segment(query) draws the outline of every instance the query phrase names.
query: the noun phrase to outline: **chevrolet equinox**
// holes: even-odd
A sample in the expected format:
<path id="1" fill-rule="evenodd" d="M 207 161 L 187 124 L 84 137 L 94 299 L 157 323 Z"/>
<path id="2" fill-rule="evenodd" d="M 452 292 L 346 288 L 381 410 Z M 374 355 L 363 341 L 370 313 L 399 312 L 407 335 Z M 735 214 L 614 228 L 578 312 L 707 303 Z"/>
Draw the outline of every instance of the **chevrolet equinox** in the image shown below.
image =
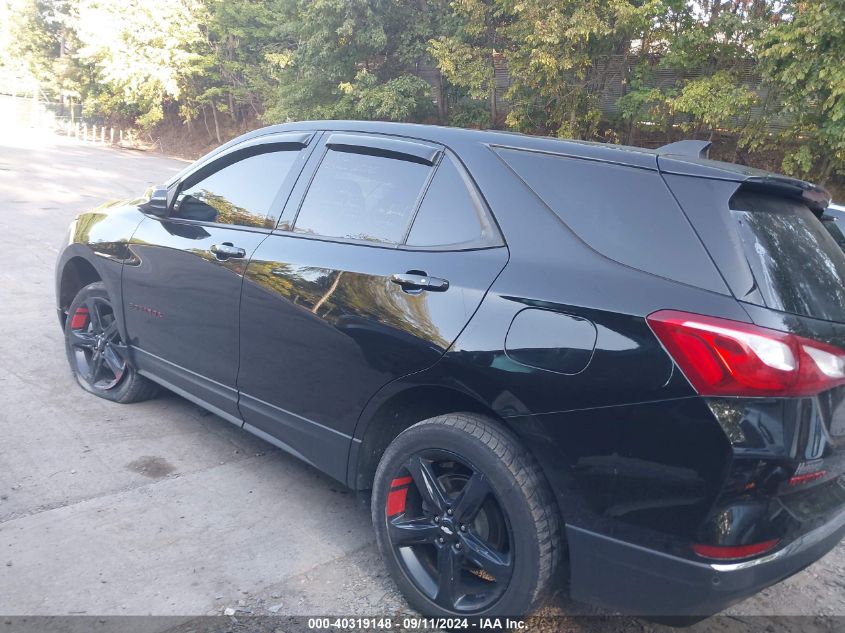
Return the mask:
<path id="1" fill-rule="evenodd" d="M 845 255 L 819 221 L 830 196 L 807 182 L 706 159 L 704 142 L 683 141 L 653 150 L 419 125 L 327 121 L 274 126 L 248 133 L 220 147 L 147 195 L 80 214 L 72 223 L 57 265 L 57 303 L 71 369 L 82 389 L 114 402 L 133 403 L 167 388 L 303 460 L 354 490 L 372 490 L 372 520 L 385 564 L 411 605 L 428 616 L 519 615 L 534 609 L 551 587 L 566 581 L 573 598 L 627 612 L 651 615 L 708 615 L 804 568 L 836 546 L 845 529 Z"/>

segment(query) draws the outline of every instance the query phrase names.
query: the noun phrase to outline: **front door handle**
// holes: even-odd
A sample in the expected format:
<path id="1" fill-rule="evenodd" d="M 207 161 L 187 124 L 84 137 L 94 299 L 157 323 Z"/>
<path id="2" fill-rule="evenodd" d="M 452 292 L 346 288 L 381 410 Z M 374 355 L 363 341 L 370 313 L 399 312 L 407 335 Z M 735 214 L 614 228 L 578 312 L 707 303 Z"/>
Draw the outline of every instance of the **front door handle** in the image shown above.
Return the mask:
<path id="1" fill-rule="evenodd" d="M 449 281 L 445 279 L 428 276 L 425 272 L 415 271 L 410 271 L 406 273 L 396 273 L 391 276 L 391 281 L 396 284 L 401 286 L 406 292 L 420 292 L 424 290 L 439 292 L 443 292 L 449 289 Z"/>
<path id="2" fill-rule="evenodd" d="M 215 255 L 218 260 L 226 260 L 232 258 L 244 258 L 246 254 L 245 250 L 243 248 L 235 247 L 231 242 L 223 242 L 225 243 L 212 245 L 210 249 L 213 254 Z"/>

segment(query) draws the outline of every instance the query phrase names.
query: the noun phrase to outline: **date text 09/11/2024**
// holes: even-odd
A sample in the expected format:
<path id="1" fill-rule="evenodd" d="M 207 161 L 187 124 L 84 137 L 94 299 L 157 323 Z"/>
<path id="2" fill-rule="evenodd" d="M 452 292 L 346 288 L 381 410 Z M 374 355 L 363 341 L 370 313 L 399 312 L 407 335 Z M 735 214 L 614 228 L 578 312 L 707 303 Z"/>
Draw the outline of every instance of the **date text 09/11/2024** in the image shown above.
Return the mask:
<path id="1" fill-rule="evenodd" d="M 520 619 L 500 618 L 444 618 L 404 617 L 400 620 L 388 617 L 350 617 L 346 618 L 309 618 L 307 623 L 310 630 L 331 629 L 337 630 L 374 629 L 391 630 L 395 628 L 418 630 L 450 630 L 454 629 L 501 630 L 524 630 L 526 626 L 525 621 Z"/>

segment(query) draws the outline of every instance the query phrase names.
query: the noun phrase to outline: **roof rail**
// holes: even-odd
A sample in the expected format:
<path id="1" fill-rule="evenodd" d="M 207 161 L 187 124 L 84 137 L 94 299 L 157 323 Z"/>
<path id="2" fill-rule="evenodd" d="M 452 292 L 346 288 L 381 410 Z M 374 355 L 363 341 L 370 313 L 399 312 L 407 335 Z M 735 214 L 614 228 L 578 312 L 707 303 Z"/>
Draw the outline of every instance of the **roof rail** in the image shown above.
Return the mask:
<path id="1" fill-rule="evenodd" d="M 709 153 L 709 149 L 712 144 L 710 141 L 696 140 L 681 140 L 659 147 L 656 151 L 658 155 L 676 155 L 697 158 L 708 158 Z"/>

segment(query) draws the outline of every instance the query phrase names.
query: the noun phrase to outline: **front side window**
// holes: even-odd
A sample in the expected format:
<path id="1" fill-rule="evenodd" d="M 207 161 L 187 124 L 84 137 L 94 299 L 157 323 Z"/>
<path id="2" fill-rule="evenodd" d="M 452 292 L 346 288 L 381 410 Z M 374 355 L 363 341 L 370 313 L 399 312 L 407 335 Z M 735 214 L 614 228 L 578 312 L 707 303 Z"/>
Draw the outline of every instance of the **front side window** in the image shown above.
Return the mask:
<path id="1" fill-rule="evenodd" d="M 325 155 L 309 188 L 296 219 L 293 231 L 297 233 L 391 244 L 402 243 L 421 191 L 428 179 L 431 166 L 393 158 L 329 149 Z"/>
<path id="2" fill-rule="evenodd" d="M 299 151 L 271 151 L 244 158 L 221 169 L 180 191 L 171 217 L 199 221 L 242 226 L 272 228 L 273 220 L 268 219 L 268 213 L 276 196 L 295 163 Z"/>

